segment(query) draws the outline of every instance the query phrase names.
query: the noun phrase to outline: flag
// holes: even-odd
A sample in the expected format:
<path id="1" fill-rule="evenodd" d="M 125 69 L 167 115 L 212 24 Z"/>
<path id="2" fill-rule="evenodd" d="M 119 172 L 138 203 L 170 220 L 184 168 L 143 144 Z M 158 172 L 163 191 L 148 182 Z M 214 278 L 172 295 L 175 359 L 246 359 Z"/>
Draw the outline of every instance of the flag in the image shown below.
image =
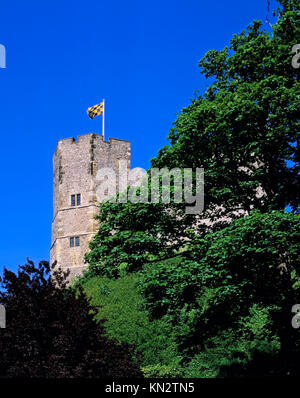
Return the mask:
<path id="1" fill-rule="evenodd" d="M 88 115 L 92 120 L 95 116 L 100 115 L 103 113 L 104 105 L 103 100 L 101 103 L 88 108 L 87 111 Z"/>

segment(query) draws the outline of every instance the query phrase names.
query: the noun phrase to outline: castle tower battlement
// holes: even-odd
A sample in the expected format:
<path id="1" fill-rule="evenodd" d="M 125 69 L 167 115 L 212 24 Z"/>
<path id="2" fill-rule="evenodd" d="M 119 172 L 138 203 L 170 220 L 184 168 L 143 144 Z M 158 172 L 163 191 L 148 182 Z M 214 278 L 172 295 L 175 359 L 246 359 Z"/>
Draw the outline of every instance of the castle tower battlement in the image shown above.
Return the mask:
<path id="1" fill-rule="evenodd" d="M 96 195 L 97 185 L 96 174 L 99 169 L 108 167 L 117 172 L 120 159 L 126 159 L 128 172 L 130 168 L 131 153 L 130 142 L 113 138 L 105 142 L 102 135 L 90 133 L 73 138 L 67 138 L 59 141 L 53 157 L 53 211 L 52 234 L 52 243 L 50 252 L 51 264 L 56 261 L 58 266 L 65 270 L 70 268 L 70 277 L 80 274 L 87 265 L 83 262 L 84 255 L 88 250 L 89 242 L 97 232 L 98 224 L 94 217 L 98 213 L 99 205 Z"/>

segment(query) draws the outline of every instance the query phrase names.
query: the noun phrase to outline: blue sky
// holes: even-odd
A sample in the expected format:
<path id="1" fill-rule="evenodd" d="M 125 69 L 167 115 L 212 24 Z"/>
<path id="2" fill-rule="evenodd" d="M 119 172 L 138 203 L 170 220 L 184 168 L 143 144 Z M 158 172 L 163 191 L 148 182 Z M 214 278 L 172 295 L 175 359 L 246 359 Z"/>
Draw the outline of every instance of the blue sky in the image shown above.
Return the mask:
<path id="1" fill-rule="evenodd" d="M 241 31 L 254 19 L 265 20 L 267 0 L 217 0 L 213 1 L 187 0 L 91 1 L 18 1 L 10 2 L 2 0 L 0 15 L 0 41 L 7 49 L 7 69 L 0 69 L 0 124 L 1 210 L 0 269 L 4 266 L 14 270 L 29 257 L 35 261 L 49 259 L 52 213 L 52 156 L 58 140 L 91 132 L 100 133 L 101 117 L 90 120 L 86 114 L 87 107 L 96 104 L 101 98 L 106 98 L 106 136 L 129 140 L 132 144 L 132 167 L 148 168 L 150 158 L 156 155 L 159 148 L 167 143 L 166 137 L 171 126 L 181 108 L 187 106 L 196 89 L 204 91 L 207 83 L 197 67 L 198 60 L 210 49 L 222 49 L 229 41 L 233 34 Z"/>

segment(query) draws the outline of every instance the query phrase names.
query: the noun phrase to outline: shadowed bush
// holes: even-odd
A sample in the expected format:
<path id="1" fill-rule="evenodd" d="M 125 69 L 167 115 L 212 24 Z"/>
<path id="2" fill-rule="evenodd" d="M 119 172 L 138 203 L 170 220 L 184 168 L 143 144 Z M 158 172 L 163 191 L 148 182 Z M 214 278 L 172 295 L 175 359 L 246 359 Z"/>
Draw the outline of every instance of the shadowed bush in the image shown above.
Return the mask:
<path id="1" fill-rule="evenodd" d="M 105 377 L 142 377 L 141 373 L 137 366 L 131 361 L 132 348 L 125 344 L 118 344 L 104 335 L 103 321 L 97 324 L 94 320 L 94 312 L 89 305 L 88 301 L 80 288 L 76 291 L 66 286 L 65 274 L 60 271 L 53 272 L 53 277 L 49 277 L 50 269 L 49 264 L 43 260 L 36 268 L 33 262 L 29 261 L 23 266 L 19 267 L 18 274 L 5 270 L 1 283 L 4 291 L 0 293 L 0 303 L 5 306 L 7 317 L 7 329 L 0 329 L 0 377 L 44 378 Z"/>

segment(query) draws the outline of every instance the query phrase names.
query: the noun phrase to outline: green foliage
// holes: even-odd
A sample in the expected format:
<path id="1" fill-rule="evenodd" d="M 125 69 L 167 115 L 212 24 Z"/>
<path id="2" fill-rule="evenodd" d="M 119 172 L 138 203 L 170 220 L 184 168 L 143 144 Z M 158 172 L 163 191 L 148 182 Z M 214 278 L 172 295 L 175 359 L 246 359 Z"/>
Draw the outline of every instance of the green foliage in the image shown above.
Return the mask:
<path id="1" fill-rule="evenodd" d="M 291 328 L 291 306 L 299 301 L 300 215 L 283 213 L 285 206 L 290 205 L 294 213 L 299 212 L 300 190 L 300 178 L 298 70 L 291 66 L 292 46 L 299 42 L 299 20 L 298 1 L 285 0 L 281 2 L 280 17 L 271 34 L 261 30 L 261 22 L 255 21 L 244 31 L 232 38 L 229 45 L 220 51 L 210 50 L 199 62 L 201 73 L 212 81 L 206 92 L 181 111 L 168 135 L 170 145 L 165 146 L 152 161 L 152 167 L 165 168 L 205 168 L 205 211 L 198 215 L 185 215 L 183 204 L 107 203 L 101 205 L 98 218 L 100 225 L 86 258 L 89 266 L 86 282 L 97 305 L 103 305 L 98 317 L 107 316 L 106 332 L 120 341 L 136 342 L 136 350 L 144 353 L 144 360 L 139 362 L 145 375 L 154 377 L 169 376 L 202 377 L 254 375 L 300 374 L 296 359 L 300 347 L 298 332 Z M 103 277 L 88 281 L 95 274 Z"/>
<path id="2" fill-rule="evenodd" d="M 203 96 L 194 99 L 190 105 L 182 110 L 168 136 L 170 144 L 160 150 L 157 156 L 152 159 L 152 167 L 165 168 L 205 168 L 205 211 L 198 216 L 186 215 L 182 204 L 106 203 L 101 206 L 98 218 L 100 227 L 95 239 L 91 243 L 91 252 L 85 256 L 94 275 L 105 275 L 114 277 L 141 269 L 147 261 L 172 256 L 190 237 L 189 230 L 195 229 L 195 222 L 204 219 L 215 222 L 210 226 L 198 224 L 198 233 L 204 234 L 228 225 L 230 220 L 241 216 L 240 209 L 249 214 L 254 208 L 264 212 L 284 209 L 289 203 L 295 212 L 298 207 L 300 198 L 299 131 L 298 119 L 299 109 L 299 83 L 297 79 L 299 71 L 291 66 L 292 46 L 299 41 L 299 14 L 294 1 L 283 2 L 280 17 L 271 35 L 261 29 L 261 22 L 255 21 L 244 31 L 232 38 L 229 45 L 220 51 L 210 50 L 199 62 L 202 75 L 213 80 Z"/>
<path id="3" fill-rule="evenodd" d="M 138 274 L 132 274 L 114 280 L 103 277 L 94 277 L 84 283 L 84 289 L 94 307 L 98 308 L 96 319 L 107 318 L 104 327 L 108 336 L 122 342 L 135 343 L 135 359 L 146 377 L 211 377 L 239 375 L 246 371 L 247 367 L 257 352 L 269 355 L 276 355 L 280 349 L 279 339 L 274 333 L 272 321 L 269 308 L 253 305 L 244 317 L 239 318 L 236 329 L 227 329 L 207 338 L 202 346 L 197 345 L 201 339 L 198 332 L 198 340 L 194 348 L 194 356 L 183 352 L 179 353 L 174 334 L 181 338 L 188 330 L 190 326 L 187 322 L 187 318 L 191 316 L 191 312 L 182 314 L 174 328 L 168 321 L 168 317 L 150 321 L 137 287 L 140 278 Z M 179 259 L 175 259 L 178 266 Z M 257 374 L 263 370 L 259 368 Z"/>
<path id="4" fill-rule="evenodd" d="M 290 309 L 299 299 L 299 292 L 293 288 L 295 279 L 299 278 L 300 266 L 299 262 L 300 254 L 299 238 L 300 234 L 300 216 L 276 211 L 264 214 L 253 212 L 250 216 L 233 221 L 227 228 L 208 235 L 204 238 L 195 239 L 194 245 L 189 253 L 186 253 L 179 266 L 177 261 L 159 262 L 144 269 L 140 285 L 145 301 L 146 308 L 154 319 L 167 318 L 173 324 L 181 349 L 189 349 L 197 343 L 203 345 L 206 339 L 224 330 L 239 327 L 239 319 L 245 317 L 251 307 L 253 312 L 257 306 L 263 307 L 270 314 L 273 324 L 273 334 L 279 336 L 282 350 L 293 350 L 298 338 L 290 325 Z M 262 323 L 265 318 L 260 314 Z M 250 328 L 249 320 L 245 324 Z"/>
<path id="5" fill-rule="evenodd" d="M 125 203 L 111 203 L 107 202 L 101 205 L 98 218 L 100 225 L 98 232 L 90 245 L 91 251 L 86 254 L 86 260 L 89 264 L 89 269 L 92 274 L 97 275 L 106 275 L 112 277 L 123 275 L 127 272 L 133 272 L 141 268 L 144 263 L 152 260 L 158 257 L 170 256 L 181 245 L 184 238 L 184 234 L 181 225 L 181 221 L 176 218 L 176 213 L 164 211 L 165 207 L 161 204 Z"/>
<path id="6" fill-rule="evenodd" d="M 66 286 L 65 274 L 58 270 L 53 272 L 50 278 L 50 264 L 43 260 L 37 267 L 29 260 L 24 266 L 19 267 L 17 275 L 5 269 L 1 281 L 0 302 L 5 306 L 7 317 L 7 327 L 0 330 L 0 378 L 67 378 L 142 377 L 142 373 L 132 360 L 133 350 L 126 344 L 120 344 L 104 335 L 103 321 L 96 323 L 93 318 L 94 312 L 81 288 L 76 292 Z"/>
<path id="7" fill-rule="evenodd" d="M 273 323 L 270 314 L 274 307 L 273 306 L 265 307 L 260 306 L 257 304 L 253 304 L 249 311 L 249 315 L 244 317 L 240 318 L 239 325 L 239 329 L 245 345 L 246 342 L 245 349 L 249 352 L 256 350 L 260 350 L 265 352 L 269 352 L 273 349 L 274 350 L 279 350 L 280 344 L 278 337 L 279 336 L 273 335 Z"/>
<path id="8" fill-rule="evenodd" d="M 166 378 L 183 377 L 184 375 L 184 371 L 176 362 L 174 366 L 174 364 L 170 363 L 169 365 L 160 364 L 156 365 L 150 365 L 143 367 L 142 368 L 143 373 L 146 378 Z"/>
<path id="9" fill-rule="evenodd" d="M 115 280 L 104 277 L 94 277 L 83 283 L 84 290 L 89 298 L 92 305 L 98 309 L 95 319 L 99 321 L 106 319 L 104 327 L 108 336 L 122 343 L 124 342 L 135 345 L 136 359 L 146 373 L 156 372 L 161 366 L 170 371 L 175 376 L 175 371 L 178 367 L 181 359 L 176 344 L 174 340 L 171 326 L 162 320 L 158 320 L 150 321 L 147 313 L 145 310 L 143 300 L 137 289 L 137 284 L 140 277 L 135 274 L 127 275 Z"/>
<path id="10" fill-rule="evenodd" d="M 199 377 L 204 378 L 234 376 L 251 375 L 247 372 L 247 368 L 251 363 L 258 353 L 263 356 L 272 358 L 278 355 L 280 345 L 276 336 L 269 340 L 266 338 L 256 338 L 252 336 L 248 336 L 243 338 L 239 335 L 242 333 L 238 330 L 229 329 L 211 338 L 207 339 L 205 343 L 205 348 L 195 355 L 185 368 L 184 377 Z M 272 367 L 257 366 L 252 375 L 253 376 L 259 376 L 266 375 L 272 371 Z M 246 330 L 243 328 L 243 334 L 246 335 Z M 262 322 L 263 320 L 257 319 L 256 322 Z"/>
<path id="11" fill-rule="evenodd" d="M 298 70 L 291 66 L 291 49 L 294 44 L 299 42 L 299 12 L 291 5 L 295 2 L 289 2 L 287 6 L 290 10 L 283 9 L 280 14 L 280 19 L 274 28 L 272 36 L 260 29 L 261 23 L 255 20 L 246 30 L 232 38 L 229 46 L 220 51 L 211 50 L 198 62 L 202 73 L 206 76 L 214 79 L 204 95 L 193 100 L 190 106 L 182 110 L 169 133 L 170 144 L 161 149 L 157 157 L 152 159 L 152 167 L 205 167 L 205 213 L 202 217 L 217 221 L 221 215 L 235 217 L 234 211 L 241 208 L 247 211 L 254 208 L 264 211 L 283 208 L 290 203 L 295 211 L 299 204 L 299 170 L 299 127 L 298 123 L 299 107 L 299 94 Z M 259 188 L 264 195 L 256 196 Z"/>
<path id="12" fill-rule="evenodd" d="M 250 309 L 248 315 L 239 319 L 235 329 L 228 328 L 213 335 L 205 340 L 203 346 L 198 348 L 198 352 L 193 356 L 191 360 L 186 360 L 183 370 L 184 377 L 201 377 L 203 378 L 233 376 L 240 376 L 244 373 L 247 374 L 247 368 L 259 352 L 263 356 L 274 357 L 278 354 L 280 347 L 279 339 L 273 332 L 272 322 L 268 308 L 260 307 L 254 304 Z M 263 368 L 258 365 L 256 370 L 252 371 L 255 376 L 270 373 L 270 367 Z"/>

